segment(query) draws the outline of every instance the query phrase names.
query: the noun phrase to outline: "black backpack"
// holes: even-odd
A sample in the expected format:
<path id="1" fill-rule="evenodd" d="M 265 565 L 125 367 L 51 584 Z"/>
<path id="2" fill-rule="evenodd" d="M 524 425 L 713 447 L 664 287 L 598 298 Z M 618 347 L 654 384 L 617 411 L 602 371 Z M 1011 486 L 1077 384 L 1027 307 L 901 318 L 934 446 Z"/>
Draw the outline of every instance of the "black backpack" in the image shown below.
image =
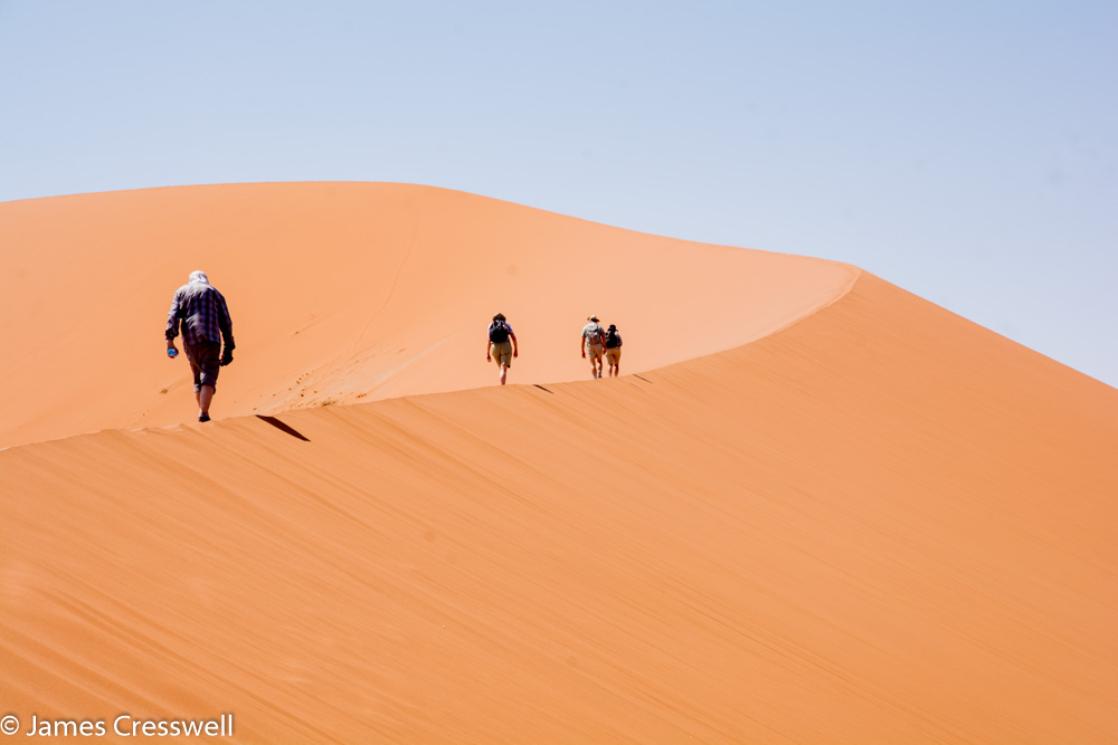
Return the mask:
<path id="1" fill-rule="evenodd" d="M 608 348 L 616 348 L 622 346 L 622 340 L 620 335 L 616 329 L 614 329 L 607 332 L 606 336 L 605 347 Z"/>
<path id="2" fill-rule="evenodd" d="M 498 344 L 507 342 L 509 338 L 509 326 L 503 321 L 496 321 L 491 324 L 489 330 L 489 341 Z"/>

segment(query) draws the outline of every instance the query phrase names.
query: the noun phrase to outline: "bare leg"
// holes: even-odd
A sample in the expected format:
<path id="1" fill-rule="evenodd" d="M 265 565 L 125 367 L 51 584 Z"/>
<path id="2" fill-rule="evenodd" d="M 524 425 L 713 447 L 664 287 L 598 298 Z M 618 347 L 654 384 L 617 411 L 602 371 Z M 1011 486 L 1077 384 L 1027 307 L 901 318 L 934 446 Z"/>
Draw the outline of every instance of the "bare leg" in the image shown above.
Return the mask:
<path id="1" fill-rule="evenodd" d="M 208 385 L 202 385 L 198 395 L 198 401 L 200 409 L 200 413 L 208 416 L 209 407 L 215 394 L 215 390 L 214 386 Z"/>
<path id="2" fill-rule="evenodd" d="M 507 369 L 508 369 L 503 363 L 500 367 L 499 381 L 501 385 L 506 385 Z"/>

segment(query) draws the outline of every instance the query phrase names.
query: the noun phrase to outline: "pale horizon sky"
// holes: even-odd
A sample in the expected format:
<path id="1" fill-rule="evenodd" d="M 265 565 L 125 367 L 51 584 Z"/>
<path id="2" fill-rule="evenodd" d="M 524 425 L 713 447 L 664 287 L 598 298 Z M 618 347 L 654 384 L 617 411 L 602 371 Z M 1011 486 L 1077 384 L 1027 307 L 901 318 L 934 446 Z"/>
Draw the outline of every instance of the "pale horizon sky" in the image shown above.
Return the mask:
<path id="1" fill-rule="evenodd" d="M 1112 2 L 774 3 L 748 2 L 214 2 L 0 0 L 0 95 L 0 201 L 103 190 L 223 182 L 333 180 L 410 182 L 460 189 L 628 228 L 690 239 L 826 257 L 853 263 L 1111 385 L 1118 385 L 1118 345 L 1112 340 L 1118 300 L 1118 5 Z"/>

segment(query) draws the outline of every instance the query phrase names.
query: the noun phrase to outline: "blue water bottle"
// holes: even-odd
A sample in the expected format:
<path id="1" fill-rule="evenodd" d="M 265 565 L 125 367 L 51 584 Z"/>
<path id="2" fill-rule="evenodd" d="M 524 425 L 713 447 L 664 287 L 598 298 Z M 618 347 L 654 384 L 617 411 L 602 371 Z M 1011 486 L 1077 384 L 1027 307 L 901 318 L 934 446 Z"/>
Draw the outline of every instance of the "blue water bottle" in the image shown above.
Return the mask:
<path id="1" fill-rule="evenodd" d="M 171 347 L 167 347 L 167 356 L 173 359 L 177 356 L 178 352 L 177 348 Z"/>

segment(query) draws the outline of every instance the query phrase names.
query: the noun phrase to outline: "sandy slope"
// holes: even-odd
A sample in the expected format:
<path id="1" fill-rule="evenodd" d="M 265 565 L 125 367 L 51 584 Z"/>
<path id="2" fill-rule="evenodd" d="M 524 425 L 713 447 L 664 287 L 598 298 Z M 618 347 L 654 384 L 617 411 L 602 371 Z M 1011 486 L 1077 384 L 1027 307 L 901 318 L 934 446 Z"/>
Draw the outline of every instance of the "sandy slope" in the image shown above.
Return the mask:
<path id="1" fill-rule="evenodd" d="M 305 441 L 252 416 L 172 431 L 110 432 L 0 451 L 0 492 L 7 510 L 0 527 L 0 702 L 10 711 L 92 716 L 237 712 L 238 742 L 565 743 L 1113 743 L 1118 741 L 1118 459 L 1118 392 L 864 274 L 849 295 L 787 329 L 744 347 L 621 380 L 474 390 L 292 412 L 279 417 Z"/>
<path id="2" fill-rule="evenodd" d="M 0 310 L 0 447 L 104 429 L 167 425 L 195 415 L 184 359 L 172 364 L 162 355 L 162 328 L 172 293 L 193 268 L 203 267 L 229 300 L 239 344 L 235 366 L 222 384 L 215 414 L 220 417 L 490 385 L 496 374 L 484 361 L 485 327 L 495 311 L 508 314 L 524 347 L 511 378 L 514 382 L 562 381 L 589 377 L 577 354 L 579 330 L 590 312 L 617 322 L 626 335 L 626 370 L 639 371 L 733 347 L 769 332 L 832 300 L 851 282 L 856 270 L 832 262 L 696 244 L 625 231 L 459 192 L 404 185 L 316 183 L 192 187 L 95 194 L 0 204 L 0 243 L 6 274 Z"/>

